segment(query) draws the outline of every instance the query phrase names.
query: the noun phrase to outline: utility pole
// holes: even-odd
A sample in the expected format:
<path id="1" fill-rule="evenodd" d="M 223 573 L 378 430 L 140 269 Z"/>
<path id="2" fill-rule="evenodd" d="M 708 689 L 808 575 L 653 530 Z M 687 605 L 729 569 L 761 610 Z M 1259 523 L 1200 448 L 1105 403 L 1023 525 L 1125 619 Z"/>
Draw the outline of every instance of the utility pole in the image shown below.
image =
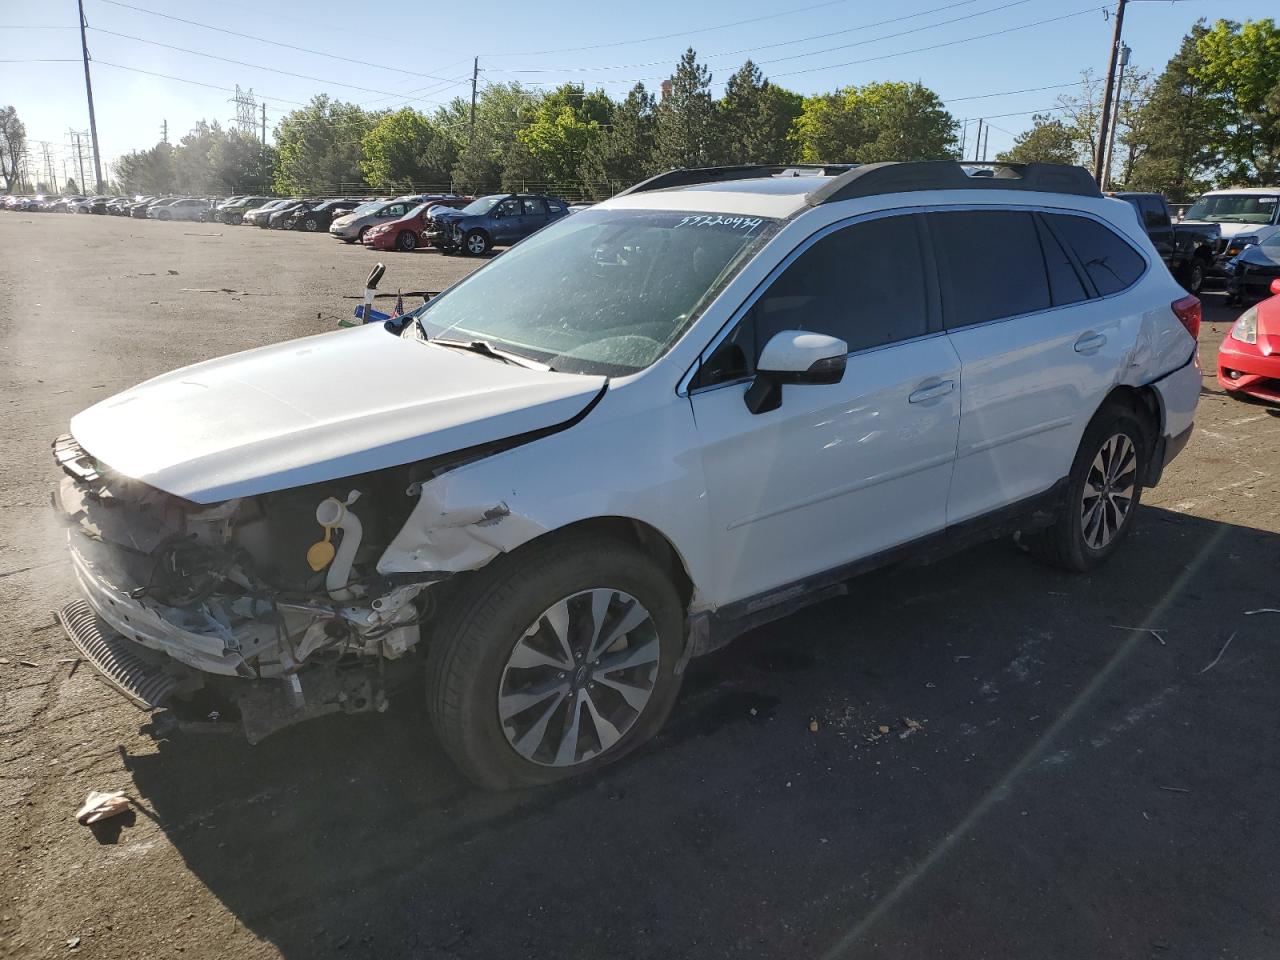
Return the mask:
<path id="1" fill-rule="evenodd" d="M 968 118 L 965 118 L 962 122 L 962 132 L 960 148 L 961 159 L 963 160 L 965 153 Z"/>
<path id="2" fill-rule="evenodd" d="M 477 94 L 478 72 L 478 55 L 473 60 L 473 74 L 471 84 L 471 101 L 469 142 L 474 140 Z"/>
<path id="3" fill-rule="evenodd" d="M 1108 190 L 1110 183 L 1111 170 L 1113 163 L 1114 147 L 1118 123 L 1114 118 L 1110 128 L 1100 187 L 1104 191 Z M 1120 50 L 1119 65 L 1114 102 L 1114 115 L 1118 118 L 1123 88 L 1124 77 L 1131 50 L 1127 45 L 1122 44 Z"/>
<path id="4" fill-rule="evenodd" d="M 1095 156 L 1095 180 L 1101 185 L 1104 179 L 1104 165 L 1106 158 L 1108 139 L 1110 135 L 1109 127 L 1112 121 L 1113 85 L 1115 79 L 1122 40 L 1122 32 L 1124 13 L 1128 0 L 1117 0 L 1113 38 L 1101 111 L 1100 126 Z"/>
<path id="5" fill-rule="evenodd" d="M 167 118 L 162 120 L 162 142 L 168 145 L 168 131 Z"/>
<path id="6" fill-rule="evenodd" d="M 978 162 L 981 145 L 983 128 L 983 118 L 978 118 L 978 125 L 977 134 L 975 142 L 974 162 Z"/>
<path id="7" fill-rule="evenodd" d="M 985 136 L 982 145 L 982 160 L 985 164 L 987 160 L 989 137 L 991 126 L 988 124 L 985 129 Z"/>
<path id="8" fill-rule="evenodd" d="M 96 189 L 102 189 L 102 163 L 97 146 L 97 120 L 93 114 L 93 84 L 88 77 L 88 41 L 84 36 L 84 27 L 89 26 L 84 20 L 84 0 L 78 0 L 79 8 L 81 15 L 81 54 L 84 60 L 84 92 L 88 97 L 88 128 L 93 139 L 93 176 L 96 180 Z M 1119 1 L 1124 4 L 1124 0 Z"/>
<path id="9" fill-rule="evenodd" d="M 72 131 L 75 142 L 79 173 L 80 178 L 79 185 L 81 191 L 87 195 L 91 195 L 90 191 L 88 191 L 85 176 L 84 161 L 81 140 L 81 133 L 78 131 Z"/>
<path id="10" fill-rule="evenodd" d="M 67 180 L 69 179 L 67 175 L 67 159 L 62 158 L 63 180 L 58 192 L 61 194 L 65 191 Z"/>
<path id="11" fill-rule="evenodd" d="M 266 105 L 264 101 L 261 105 L 261 142 L 264 148 L 265 148 L 267 141 L 266 126 L 267 122 L 266 117 Z"/>

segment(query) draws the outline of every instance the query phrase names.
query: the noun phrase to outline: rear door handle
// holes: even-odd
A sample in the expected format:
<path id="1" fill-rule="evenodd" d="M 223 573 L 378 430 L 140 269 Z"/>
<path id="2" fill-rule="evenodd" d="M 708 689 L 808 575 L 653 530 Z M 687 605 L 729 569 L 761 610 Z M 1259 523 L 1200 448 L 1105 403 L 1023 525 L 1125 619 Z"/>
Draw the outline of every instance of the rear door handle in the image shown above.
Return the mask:
<path id="1" fill-rule="evenodd" d="M 953 380 L 944 380 L 937 383 L 917 389 L 908 396 L 909 403 L 920 403 L 936 399 L 951 393 L 956 388 Z"/>
<path id="2" fill-rule="evenodd" d="M 1075 341 L 1074 348 L 1077 353 L 1088 353 L 1095 352 L 1105 345 L 1107 339 L 1105 335 L 1091 332 L 1084 334 Z"/>

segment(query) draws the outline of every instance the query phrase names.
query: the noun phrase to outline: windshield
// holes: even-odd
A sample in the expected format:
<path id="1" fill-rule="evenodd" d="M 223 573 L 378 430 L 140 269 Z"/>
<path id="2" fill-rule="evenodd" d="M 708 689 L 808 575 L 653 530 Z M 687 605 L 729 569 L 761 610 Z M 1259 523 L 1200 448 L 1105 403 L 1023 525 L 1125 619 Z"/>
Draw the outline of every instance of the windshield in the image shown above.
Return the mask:
<path id="1" fill-rule="evenodd" d="M 418 311 L 419 322 L 429 338 L 470 341 L 479 340 L 566 372 L 624 375 L 646 368 L 664 354 L 700 312 L 776 230 L 778 221 L 755 217 L 640 210 L 592 210 L 561 221 L 523 241 Z"/>
<path id="2" fill-rule="evenodd" d="M 1270 222 L 1276 210 L 1280 196 L 1272 195 L 1232 194 L 1202 196 L 1187 211 L 1184 219 L 1214 222 L 1232 222 L 1266 224 Z"/>
<path id="3" fill-rule="evenodd" d="M 355 216 L 361 216 L 374 213 L 386 205 L 385 201 L 374 201 L 361 204 L 351 211 L 351 214 Z"/>
<path id="4" fill-rule="evenodd" d="M 493 208 L 497 203 L 506 198 L 507 195 L 493 195 L 479 198 L 462 208 L 460 212 L 469 216 L 483 215 Z"/>

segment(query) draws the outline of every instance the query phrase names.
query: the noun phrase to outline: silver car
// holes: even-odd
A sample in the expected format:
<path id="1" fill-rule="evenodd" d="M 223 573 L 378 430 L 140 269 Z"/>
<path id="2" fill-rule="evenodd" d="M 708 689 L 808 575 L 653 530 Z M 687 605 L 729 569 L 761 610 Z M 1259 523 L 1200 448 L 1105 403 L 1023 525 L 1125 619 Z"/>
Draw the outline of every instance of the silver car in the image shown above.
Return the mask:
<path id="1" fill-rule="evenodd" d="M 329 229 L 330 235 L 347 243 L 362 242 L 367 231 L 373 227 L 402 217 L 421 202 L 404 198 L 393 200 L 376 200 L 363 204 L 348 214 L 334 220 Z"/>

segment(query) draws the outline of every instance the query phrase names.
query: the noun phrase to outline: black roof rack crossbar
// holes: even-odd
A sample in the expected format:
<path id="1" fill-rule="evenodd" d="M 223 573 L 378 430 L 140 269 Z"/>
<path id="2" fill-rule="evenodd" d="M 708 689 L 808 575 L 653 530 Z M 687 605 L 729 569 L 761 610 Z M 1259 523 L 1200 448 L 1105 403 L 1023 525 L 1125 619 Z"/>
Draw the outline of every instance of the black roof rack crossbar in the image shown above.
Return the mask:
<path id="1" fill-rule="evenodd" d="M 956 189 L 994 190 L 1010 189 L 1098 197 L 1103 196 L 1092 176 L 1081 166 L 1044 163 L 966 163 L 954 161 L 919 161 L 915 162 L 887 162 L 859 165 L 831 179 L 807 195 L 807 203 L 812 206 L 869 196 L 892 193 Z M 982 171 L 976 175 L 969 174 L 965 167 Z"/>
<path id="2" fill-rule="evenodd" d="M 644 180 L 622 191 L 614 196 L 623 196 L 634 193 L 711 183 L 775 176 L 791 171 L 800 171 L 825 176 L 839 176 L 855 168 L 853 164 L 798 163 L 794 164 L 755 164 L 673 169 Z"/>

